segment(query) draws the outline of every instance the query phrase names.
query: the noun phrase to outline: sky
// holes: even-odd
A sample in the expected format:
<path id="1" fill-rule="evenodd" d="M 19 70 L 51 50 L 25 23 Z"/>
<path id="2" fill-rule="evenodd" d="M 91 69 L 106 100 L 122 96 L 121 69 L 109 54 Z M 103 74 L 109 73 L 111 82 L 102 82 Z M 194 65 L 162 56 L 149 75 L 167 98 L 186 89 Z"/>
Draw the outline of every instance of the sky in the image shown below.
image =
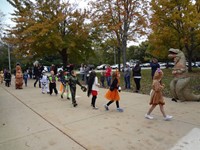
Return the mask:
<path id="1" fill-rule="evenodd" d="M 14 7 L 12 5 L 11 6 L 9 2 L 6 1 L 8 0 L 1 0 L 0 9 L 0 11 L 4 13 L 6 16 L 4 18 L 3 22 L 12 26 L 13 25 L 15 24 L 11 21 L 11 16 L 12 18 L 11 13 L 15 12 L 14 11 Z M 73 2 L 79 2 L 79 7 L 85 7 L 86 5 L 87 0 L 70 0 L 71 2 L 75 1 Z"/>
<path id="2" fill-rule="evenodd" d="M 11 5 L 6 1 L 8 0 L 1 0 L 0 9 L 0 11 L 4 13 L 5 15 L 3 22 L 4 23 L 11 25 L 13 24 L 13 23 L 10 18 L 11 18 L 11 15 L 10 14 L 14 12 L 14 7 L 13 9 L 12 5 Z"/>
<path id="3" fill-rule="evenodd" d="M 6 1 L 8 0 L 0 0 L 1 2 L 0 7 L 0 11 L 4 13 L 5 15 L 3 22 L 4 23 L 9 25 L 10 26 L 14 26 L 14 24 L 11 20 L 11 16 L 12 17 L 11 15 L 14 11 L 14 7 L 12 5 L 11 6 L 9 2 Z M 72 1 L 79 2 L 79 6 L 82 7 L 84 6 L 85 8 L 87 0 L 69 0 Z M 129 46 L 132 45 L 137 45 L 139 44 L 134 42 L 130 42 L 126 44 Z"/>

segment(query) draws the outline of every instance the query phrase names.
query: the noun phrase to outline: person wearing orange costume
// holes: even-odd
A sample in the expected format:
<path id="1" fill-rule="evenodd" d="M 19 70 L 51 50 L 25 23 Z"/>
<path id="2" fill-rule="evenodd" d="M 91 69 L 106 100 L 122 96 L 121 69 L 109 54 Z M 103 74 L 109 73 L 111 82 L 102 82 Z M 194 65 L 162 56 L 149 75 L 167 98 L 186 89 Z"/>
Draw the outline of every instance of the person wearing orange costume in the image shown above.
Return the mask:
<path id="1" fill-rule="evenodd" d="M 117 111 L 122 112 L 123 112 L 123 109 L 119 107 L 119 102 L 120 98 L 119 93 L 121 91 L 121 87 L 119 85 L 119 80 L 120 74 L 116 71 L 117 72 L 113 72 L 112 77 L 112 83 L 110 87 L 110 88 L 105 95 L 105 98 L 109 100 L 110 101 L 106 104 L 104 106 L 107 111 L 110 109 L 108 108 L 110 104 L 111 104 L 115 101 L 116 102 L 117 110 Z"/>

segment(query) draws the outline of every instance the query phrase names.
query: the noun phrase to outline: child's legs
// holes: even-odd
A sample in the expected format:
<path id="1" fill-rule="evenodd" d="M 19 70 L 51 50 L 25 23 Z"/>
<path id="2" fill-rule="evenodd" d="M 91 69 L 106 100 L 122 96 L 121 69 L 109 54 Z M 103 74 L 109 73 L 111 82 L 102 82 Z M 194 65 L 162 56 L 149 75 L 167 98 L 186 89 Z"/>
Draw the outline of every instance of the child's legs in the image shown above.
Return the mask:
<path id="1" fill-rule="evenodd" d="M 97 96 L 93 96 L 92 98 L 92 102 L 91 103 L 93 107 L 95 107 L 95 103 L 97 98 Z"/>
<path id="2" fill-rule="evenodd" d="M 116 105 L 118 109 L 119 107 L 119 101 L 116 101 Z"/>
<path id="3" fill-rule="evenodd" d="M 66 89 L 67 97 L 68 99 L 70 95 L 69 87 L 70 89 L 69 85 L 66 85 Z"/>
<path id="4" fill-rule="evenodd" d="M 50 93 L 51 95 L 53 91 L 51 90 L 53 90 L 52 83 L 49 84 Z"/>
<path id="5" fill-rule="evenodd" d="M 8 79 L 6 82 L 6 86 L 9 87 L 10 85 L 10 81 Z"/>
<path id="6" fill-rule="evenodd" d="M 108 102 L 107 105 L 108 106 L 114 102 L 114 100 L 113 102 L 112 100 Z"/>
<path id="7" fill-rule="evenodd" d="M 66 89 L 66 85 L 63 85 L 63 90 L 61 94 L 62 95 L 63 95 Z"/>
<path id="8" fill-rule="evenodd" d="M 152 111 L 153 111 L 156 106 L 157 105 L 152 105 L 149 110 L 147 114 L 150 115 Z"/>
<path id="9" fill-rule="evenodd" d="M 58 94 L 57 88 L 56 87 L 56 83 L 54 83 L 53 90 L 54 88 L 54 93 L 57 94 Z"/>
<path id="10" fill-rule="evenodd" d="M 41 88 L 41 83 L 39 78 L 39 88 Z"/>
<path id="11" fill-rule="evenodd" d="M 164 109 L 164 106 L 160 104 L 159 107 L 160 105 L 160 110 L 163 115 L 163 117 L 167 117 L 166 116 Z"/>
<path id="12" fill-rule="evenodd" d="M 48 94 L 49 92 L 48 84 L 44 84 L 46 85 L 42 85 L 44 86 L 44 89 Z"/>
<path id="13" fill-rule="evenodd" d="M 27 87 L 27 79 L 24 79 L 25 84 Z"/>
<path id="14" fill-rule="evenodd" d="M 71 94 L 72 98 L 72 103 L 75 104 L 76 104 L 75 95 L 76 91 L 76 87 L 70 87 Z"/>
<path id="15" fill-rule="evenodd" d="M 46 85 L 42 84 L 41 83 L 42 93 L 44 93 L 45 86 Z"/>

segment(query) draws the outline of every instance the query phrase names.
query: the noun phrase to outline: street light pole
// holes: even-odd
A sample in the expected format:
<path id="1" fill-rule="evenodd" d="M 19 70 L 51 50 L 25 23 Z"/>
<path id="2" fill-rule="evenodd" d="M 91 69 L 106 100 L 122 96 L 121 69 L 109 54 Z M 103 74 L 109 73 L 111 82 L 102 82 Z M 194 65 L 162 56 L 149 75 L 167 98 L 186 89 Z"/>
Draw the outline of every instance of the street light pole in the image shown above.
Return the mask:
<path id="1" fill-rule="evenodd" d="M 11 71 L 11 65 L 10 52 L 10 47 L 8 43 L 7 42 L 8 50 L 8 57 L 9 69 L 10 73 Z M 3 33 L 5 37 L 6 34 L 7 33 Z"/>
<path id="2" fill-rule="evenodd" d="M 9 68 L 10 73 L 11 71 L 11 62 L 10 59 L 11 61 L 10 56 L 10 47 L 8 43 L 8 56 Z"/>

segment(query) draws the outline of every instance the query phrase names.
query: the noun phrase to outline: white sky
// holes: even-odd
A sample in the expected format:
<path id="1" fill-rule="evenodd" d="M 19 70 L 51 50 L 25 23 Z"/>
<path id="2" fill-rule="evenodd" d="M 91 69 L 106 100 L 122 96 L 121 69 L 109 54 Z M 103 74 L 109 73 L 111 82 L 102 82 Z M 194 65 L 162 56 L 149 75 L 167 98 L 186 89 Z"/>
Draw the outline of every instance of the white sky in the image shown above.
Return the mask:
<path id="1" fill-rule="evenodd" d="M 13 23 L 10 18 L 11 18 L 11 13 L 15 12 L 14 11 L 14 7 L 13 9 L 12 5 L 11 5 L 6 1 L 8 0 L 1 0 L 0 9 L 0 11 L 4 13 L 5 15 L 3 22 L 7 24 L 12 25 Z"/>
<path id="2" fill-rule="evenodd" d="M 8 0 L 1 0 L 0 9 L 1 13 L 2 12 L 7 16 L 3 17 L 6 19 L 3 20 L 3 24 L 4 23 L 10 26 L 14 25 L 14 24 L 11 20 L 12 16 L 11 15 L 14 11 L 14 9 L 12 5 L 11 6 L 9 2 L 6 1 Z M 79 7 L 86 7 L 86 4 L 88 0 L 69 0 L 72 1 L 79 2 Z M 129 46 L 132 45 L 137 45 L 139 44 L 134 42 L 130 42 L 126 44 Z"/>
<path id="3" fill-rule="evenodd" d="M 11 21 L 12 16 L 11 15 L 14 11 L 14 7 L 12 5 L 11 6 L 9 2 L 6 1 L 8 0 L 0 0 L 1 1 L 0 4 L 0 11 L 4 13 L 6 16 L 5 15 L 4 20 L 3 22 L 9 25 L 15 24 Z M 71 2 L 75 2 L 79 4 L 79 7 L 86 7 L 86 2 L 89 0 L 70 0 Z"/>

